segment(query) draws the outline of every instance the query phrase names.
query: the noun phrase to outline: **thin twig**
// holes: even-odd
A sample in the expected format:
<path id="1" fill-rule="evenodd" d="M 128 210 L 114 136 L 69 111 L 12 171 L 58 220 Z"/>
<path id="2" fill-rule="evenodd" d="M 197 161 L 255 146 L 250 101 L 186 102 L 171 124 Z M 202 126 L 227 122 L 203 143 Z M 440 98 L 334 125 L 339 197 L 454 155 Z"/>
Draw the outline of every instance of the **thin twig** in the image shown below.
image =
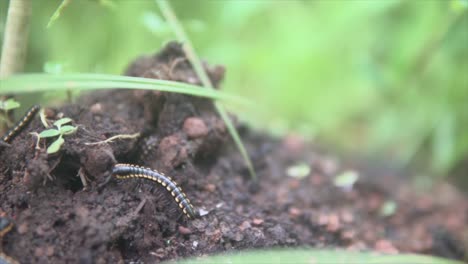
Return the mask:
<path id="1" fill-rule="evenodd" d="M 140 135 L 140 133 L 136 133 L 134 134 L 122 134 L 113 136 L 105 140 L 96 142 L 86 143 L 84 144 L 87 145 L 97 145 L 111 142 L 117 139 L 131 139 L 138 138 Z"/>

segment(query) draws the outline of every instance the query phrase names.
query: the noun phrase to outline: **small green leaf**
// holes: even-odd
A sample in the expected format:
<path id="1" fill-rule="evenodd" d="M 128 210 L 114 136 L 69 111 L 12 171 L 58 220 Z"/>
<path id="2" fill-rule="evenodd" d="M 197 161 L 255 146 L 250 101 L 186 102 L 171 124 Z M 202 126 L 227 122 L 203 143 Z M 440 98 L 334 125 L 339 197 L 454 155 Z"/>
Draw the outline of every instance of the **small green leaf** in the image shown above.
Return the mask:
<path id="1" fill-rule="evenodd" d="M 44 63 L 43 67 L 43 71 L 46 73 L 54 74 L 58 74 L 62 73 L 64 68 L 64 64 L 62 63 L 50 61 L 48 61 Z"/>
<path id="2" fill-rule="evenodd" d="M 334 184 L 337 188 L 338 187 L 346 189 L 351 189 L 359 177 L 358 173 L 355 171 L 346 171 L 336 176 L 334 180 Z"/>
<path id="3" fill-rule="evenodd" d="M 380 216 L 385 217 L 392 216 L 396 211 L 398 206 L 397 205 L 395 201 L 391 200 L 388 200 L 381 206 L 380 211 Z"/>
<path id="4" fill-rule="evenodd" d="M 50 154 L 52 154 L 58 152 L 63 144 L 64 144 L 64 140 L 61 135 L 57 140 L 52 143 L 47 149 L 47 153 Z"/>
<path id="5" fill-rule="evenodd" d="M 65 135 L 69 135 L 75 133 L 77 129 L 78 128 L 73 126 L 67 125 L 60 128 L 60 134 Z"/>
<path id="6" fill-rule="evenodd" d="M 288 176 L 298 178 L 303 178 L 309 175 L 311 170 L 310 166 L 308 164 L 304 163 L 300 163 L 295 165 L 294 165 L 287 168 L 287 172 L 286 170 Z"/>
<path id="7" fill-rule="evenodd" d="M 71 118 L 65 117 L 67 118 L 62 118 L 54 122 L 53 124 L 59 128 L 63 125 L 71 122 L 72 120 Z"/>
<path id="8" fill-rule="evenodd" d="M 40 139 L 41 138 L 47 138 L 54 137 L 60 135 L 60 132 L 56 129 L 48 129 L 43 131 L 39 134 Z"/>
<path id="9" fill-rule="evenodd" d="M 5 111 L 9 111 L 13 109 L 18 108 L 20 105 L 20 103 L 11 98 L 4 101 L 0 101 L 0 109 L 1 109 Z"/>

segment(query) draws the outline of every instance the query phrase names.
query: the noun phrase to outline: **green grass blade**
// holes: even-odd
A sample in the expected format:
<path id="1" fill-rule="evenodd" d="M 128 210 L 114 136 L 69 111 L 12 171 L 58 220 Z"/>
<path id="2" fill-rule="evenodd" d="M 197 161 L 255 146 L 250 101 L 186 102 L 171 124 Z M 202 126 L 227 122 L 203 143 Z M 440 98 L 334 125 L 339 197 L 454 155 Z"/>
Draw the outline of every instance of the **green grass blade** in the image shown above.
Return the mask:
<path id="1" fill-rule="evenodd" d="M 63 0 L 62 2 L 53 14 L 49 20 L 47 26 L 45 27 L 50 28 L 55 21 L 59 18 L 66 7 L 70 4 L 72 0 Z"/>
<path id="2" fill-rule="evenodd" d="M 340 250 L 291 249 L 285 250 L 278 249 L 278 250 L 251 251 L 222 255 L 183 260 L 174 262 L 178 264 L 212 264 L 216 263 L 225 264 L 223 263 L 236 264 L 252 263 L 259 264 L 287 264 L 291 263 L 304 264 L 308 264 L 312 263 L 317 264 L 462 264 L 462 262 L 430 256 L 411 254 L 402 254 L 388 255 L 371 252 L 355 252 Z"/>
<path id="3" fill-rule="evenodd" d="M 200 79 L 204 87 L 208 87 L 214 90 L 214 88 L 211 82 L 203 68 L 199 58 L 196 53 L 191 42 L 177 18 L 169 3 L 165 0 L 156 0 L 157 3 L 163 15 L 170 25 L 179 41 L 183 43 L 183 47 L 185 52 L 197 75 Z M 244 159 L 252 179 L 256 182 L 257 177 L 250 158 L 240 137 L 234 125 L 230 119 L 223 105 L 215 101 L 215 106 L 220 116 L 223 120 L 231 136 Z"/>
<path id="4" fill-rule="evenodd" d="M 172 92 L 219 100 L 227 100 L 241 104 L 248 104 L 247 101 L 237 96 L 218 91 L 184 83 L 144 78 L 113 75 L 99 74 L 19 74 L 1 80 L 0 94 L 15 94 L 35 92 L 41 92 L 53 90 L 64 91 L 71 89 L 91 90 L 100 89 L 140 89 L 155 90 L 167 92 Z"/>

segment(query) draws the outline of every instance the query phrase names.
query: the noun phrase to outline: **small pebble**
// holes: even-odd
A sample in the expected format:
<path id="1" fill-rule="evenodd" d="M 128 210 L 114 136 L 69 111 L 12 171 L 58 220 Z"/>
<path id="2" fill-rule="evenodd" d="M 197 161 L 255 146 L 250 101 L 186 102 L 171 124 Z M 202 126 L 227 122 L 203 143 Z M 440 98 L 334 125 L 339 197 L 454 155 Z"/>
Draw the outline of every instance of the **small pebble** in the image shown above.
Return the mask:
<path id="1" fill-rule="evenodd" d="M 387 240 L 381 239 L 376 242 L 374 247 L 377 251 L 388 254 L 397 254 L 398 252 L 398 251 L 391 242 Z"/>
<path id="2" fill-rule="evenodd" d="M 50 257 L 54 255 L 54 246 L 47 246 L 46 251 L 46 256 Z"/>
<path id="3" fill-rule="evenodd" d="M 338 216 L 335 214 L 331 214 L 328 219 L 327 228 L 326 226 L 327 231 L 331 232 L 335 232 L 339 230 L 341 226 Z"/>
<path id="4" fill-rule="evenodd" d="M 204 122 L 201 118 L 193 117 L 189 117 L 184 121 L 183 128 L 184 132 L 186 133 L 188 137 L 192 139 L 206 136 L 208 133 L 208 129 L 205 123 Z"/>
<path id="5" fill-rule="evenodd" d="M 97 103 L 93 104 L 90 108 L 90 112 L 95 114 L 98 113 L 102 113 L 103 110 L 102 105 L 101 103 Z"/>
<path id="6" fill-rule="evenodd" d="M 187 235 L 192 233 L 192 230 L 188 228 L 183 226 L 179 226 L 178 228 L 179 232 L 180 233 L 184 235 Z"/>
<path id="7" fill-rule="evenodd" d="M 254 224 L 252 225 L 258 226 L 263 224 L 264 222 L 264 220 L 259 218 L 254 218 L 252 222 Z"/>
<path id="8" fill-rule="evenodd" d="M 209 212 L 209 211 L 202 208 L 199 209 L 199 214 L 200 216 L 204 216 L 208 214 Z"/>
<path id="9" fill-rule="evenodd" d="M 205 191 L 206 190 L 209 192 L 214 192 L 216 189 L 216 185 L 209 183 L 211 184 L 207 184 L 205 187 Z"/>
<path id="10" fill-rule="evenodd" d="M 25 234 L 28 230 L 28 225 L 25 223 L 23 223 L 19 225 L 17 229 L 19 234 Z"/>
<path id="11" fill-rule="evenodd" d="M 291 207 L 289 210 L 289 214 L 292 218 L 296 218 L 302 214 L 302 211 L 299 209 L 295 207 Z"/>
<path id="12" fill-rule="evenodd" d="M 243 231 L 251 227 L 251 223 L 250 225 L 249 221 L 244 221 L 239 227 L 241 231 Z"/>

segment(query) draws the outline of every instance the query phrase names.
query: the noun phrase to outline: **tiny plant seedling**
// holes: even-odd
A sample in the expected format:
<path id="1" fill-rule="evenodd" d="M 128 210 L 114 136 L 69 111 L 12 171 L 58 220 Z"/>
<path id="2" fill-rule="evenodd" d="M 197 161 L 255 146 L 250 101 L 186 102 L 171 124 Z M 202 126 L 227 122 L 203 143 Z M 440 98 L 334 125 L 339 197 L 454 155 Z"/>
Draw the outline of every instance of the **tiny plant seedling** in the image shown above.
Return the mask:
<path id="1" fill-rule="evenodd" d="M 77 128 L 77 127 L 70 125 L 65 125 L 72 121 L 72 119 L 68 118 L 61 118 L 53 123 L 53 125 L 57 128 L 53 128 L 47 129 L 38 134 L 38 140 L 42 139 L 43 138 L 51 138 L 58 137 L 55 141 L 51 143 L 47 149 L 47 154 L 52 154 L 58 152 L 65 141 L 64 136 L 72 134 L 76 132 Z"/>

